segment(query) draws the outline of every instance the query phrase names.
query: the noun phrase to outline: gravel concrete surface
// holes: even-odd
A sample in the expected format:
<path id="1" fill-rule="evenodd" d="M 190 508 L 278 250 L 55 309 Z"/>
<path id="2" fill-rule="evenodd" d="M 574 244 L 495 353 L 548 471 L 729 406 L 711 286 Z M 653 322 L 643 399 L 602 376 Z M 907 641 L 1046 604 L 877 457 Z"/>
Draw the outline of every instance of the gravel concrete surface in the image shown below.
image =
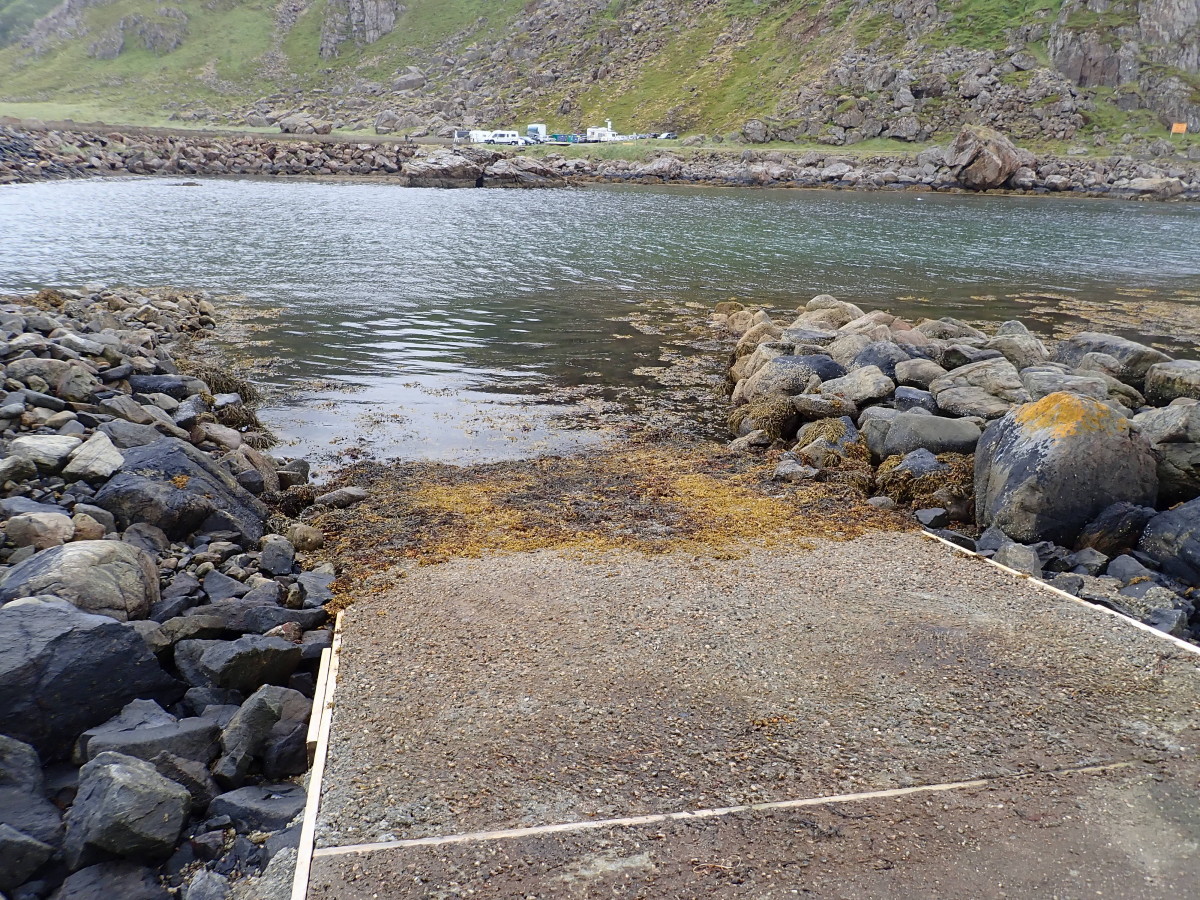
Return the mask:
<path id="1" fill-rule="evenodd" d="M 879 533 L 811 549 L 752 551 L 737 559 L 616 552 L 584 558 L 545 550 L 413 568 L 390 590 L 349 608 L 317 837 L 322 847 L 723 806 L 1038 772 L 1101 763 L 1137 761 L 1121 774 L 1013 780 L 983 791 L 873 802 L 867 819 L 859 806 L 752 814 L 667 826 L 318 859 L 312 896 L 460 896 L 458 885 L 472 884 L 489 896 L 556 896 L 565 873 L 577 872 L 579 896 L 776 896 L 766 879 L 778 869 L 792 891 L 797 867 L 826 880 L 821 896 L 904 896 L 905 877 L 937 880 L 959 866 L 944 830 L 970 827 L 976 846 L 989 852 L 961 895 L 998 880 L 1002 860 L 1017 861 L 1012 896 L 1048 883 L 1065 856 L 1103 848 L 1110 822 L 1090 822 L 1089 810 L 1134 809 L 1102 792 L 1130 789 L 1150 819 L 1175 817 L 1145 788 L 1163 783 L 1189 800 L 1171 852 L 1163 828 L 1117 854 L 1111 867 L 1084 866 L 1098 890 L 1138 860 L 1135 896 L 1156 896 L 1196 847 L 1195 743 L 1200 658 L 1101 613 L 1067 601 L 911 533 Z M 987 800 L 997 790 L 1034 818 Z M 715 853 L 730 869 L 692 866 Z M 1072 823 L 1044 834 L 1047 819 Z M 841 850 L 820 862 L 829 841 Z"/>

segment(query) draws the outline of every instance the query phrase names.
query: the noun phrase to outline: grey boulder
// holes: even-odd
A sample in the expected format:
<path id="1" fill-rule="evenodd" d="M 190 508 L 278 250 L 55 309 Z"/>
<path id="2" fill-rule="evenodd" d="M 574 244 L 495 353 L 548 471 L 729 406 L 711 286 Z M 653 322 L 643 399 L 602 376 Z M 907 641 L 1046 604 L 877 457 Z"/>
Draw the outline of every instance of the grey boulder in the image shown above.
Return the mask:
<path id="1" fill-rule="evenodd" d="M 294 784 L 267 784 L 240 788 L 218 796 L 213 801 L 209 808 L 209 816 L 227 815 L 233 820 L 239 831 L 277 831 L 285 827 L 304 809 L 306 798 L 303 788 Z"/>
<path id="2" fill-rule="evenodd" d="M 98 481 L 108 478 L 121 468 L 124 463 L 124 457 L 105 433 L 97 431 L 92 437 L 72 451 L 69 460 L 61 473 L 66 480 Z"/>
<path id="3" fill-rule="evenodd" d="M 893 418 L 888 429 L 880 456 L 884 458 L 895 455 L 905 455 L 917 449 L 925 449 L 936 455 L 944 453 L 972 454 L 981 436 L 981 429 L 973 422 L 968 420 L 943 418 L 935 416 L 905 412 Z"/>
<path id="4" fill-rule="evenodd" d="M 976 520 L 982 526 L 996 525 L 1013 540 L 1029 543 L 1047 539 L 1061 545 L 1072 545 L 1085 525 L 1111 504 L 1124 501 L 1140 505 L 1152 504 L 1158 489 L 1155 457 L 1147 441 L 1120 414 L 1099 402 L 1068 393 L 1058 393 L 1019 407 L 988 427 L 978 445 L 975 460 Z"/>
<path id="5" fill-rule="evenodd" d="M 1145 377 L 1145 392 L 1147 401 L 1156 405 L 1165 405 L 1178 398 L 1187 398 L 1200 400 L 1200 361 L 1186 360 L 1155 363 L 1147 371 Z"/>
<path id="6" fill-rule="evenodd" d="M 827 397 L 834 396 L 841 397 L 860 407 L 871 402 L 881 400 L 890 396 L 895 388 L 895 383 L 876 366 L 866 366 L 854 370 L 844 376 L 824 381 L 820 387 L 820 394 Z"/>
<path id="7" fill-rule="evenodd" d="M 978 361 L 955 369 L 930 383 L 929 389 L 934 396 L 940 409 L 951 415 L 962 417 L 973 416 L 989 419 L 1001 417 L 1015 404 L 1027 402 L 1031 399 L 1015 367 L 1007 360 L 1002 357 Z"/>
<path id="8" fill-rule="evenodd" d="M 1111 334 L 1090 332 L 1082 332 L 1060 343 L 1054 352 L 1054 360 L 1075 369 L 1087 353 L 1101 353 L 1113 357 L 1120 363 L 1121 369 L 1116 375 L 1120 380 L 1140 390 L 1143 386 L 1148 370 L 1156 364 L 1170 362 L 1171 358 L 1165 354 L 1143 344 Z"/>
<path id="9" fill-rule="evenodd" d="M 0 604 L 22 597 L 53 595 L 69 601 L 84 611 L 105 615 L 121 621 L 147 618 L 152 605 L 160 599 L 157 567 L 154 560 L 142 550 L 122 542 L 98 540 L 76 542 L 44 550 L 8 570 L 0 580 Z"/>
<path id="10" fill-rule="evenodd" d="M 1200 496 L 1200 403 L 1191 404 L 1181 401 L 1169 406 L 1134 415 L 1133 422 L 1151 443 L 1158 454 L 1159 507 L 1167 507 Z"/>
<path id="11" fill-rule="evenodd" d="M 157 859 L 167 857 L 173 851 L 191 808 L 191 797 L 184 787 L 161 776 L 149 762 L 106 751 L 81 767 L 77 798 L 66 816 L 66 832 L 63 844 L 63 857 L 72 871 L 112 857 Z"/>

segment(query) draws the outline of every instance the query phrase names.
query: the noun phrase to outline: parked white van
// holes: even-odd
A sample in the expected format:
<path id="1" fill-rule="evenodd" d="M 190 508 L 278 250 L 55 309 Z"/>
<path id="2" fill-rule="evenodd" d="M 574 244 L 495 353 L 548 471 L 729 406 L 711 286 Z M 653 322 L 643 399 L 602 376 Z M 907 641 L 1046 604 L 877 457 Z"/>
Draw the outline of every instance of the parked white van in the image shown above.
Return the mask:
<path id="1" fill-rule="evenodd" d="M 522 138 L 517 131 L 493 131 L 491 138 L 485 143 L 497 144 L 522 145 L 527 143 L 526 139 Z"/>

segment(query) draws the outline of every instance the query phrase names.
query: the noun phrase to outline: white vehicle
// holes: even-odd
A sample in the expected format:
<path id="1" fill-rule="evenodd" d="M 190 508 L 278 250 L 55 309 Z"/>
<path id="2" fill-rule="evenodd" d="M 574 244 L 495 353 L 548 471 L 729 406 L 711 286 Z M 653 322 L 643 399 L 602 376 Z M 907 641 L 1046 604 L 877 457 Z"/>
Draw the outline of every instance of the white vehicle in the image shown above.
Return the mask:
<path id="1" fill-rule="evenodd" d="M 527 124 L 526 136 L 533 142 L 539 142 L 547 140 L 548 136 L 548 130 L 546 125 L 541 123 Z"/>
<path id="2" fill-rule="evenodd" d="M 492 131 L 482 130 L 471 130 L 469 133 L 469 141 L 472 143 L 487 143 L 491 140 L 493 133 Z"/>
<path id="3" fill-rule="evenodd" d="M 515 131 L 494 131 L 489 139 L 484 143 L 495 144 L 515 145 L 520 146 L 528 142 Z"/>

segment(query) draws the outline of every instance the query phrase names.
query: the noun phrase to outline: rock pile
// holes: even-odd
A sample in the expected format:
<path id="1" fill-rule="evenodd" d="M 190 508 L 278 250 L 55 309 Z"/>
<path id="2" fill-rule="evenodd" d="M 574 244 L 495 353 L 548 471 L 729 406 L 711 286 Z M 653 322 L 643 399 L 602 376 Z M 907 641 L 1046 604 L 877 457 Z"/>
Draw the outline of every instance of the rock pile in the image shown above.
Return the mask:
<path id="1" fill-rule="evenodd" d="M 205 296 L 169 290 L 94 290 L 42 292 L 0 303 L 0 713 L 0 894 L 13 897 L 168 897 L 166 887 L 188 886 L 186 896 L 224 897 L 230 876 L 257 872 L 297 837 L 289 825 L 304 807 L 304 791 L 290 779 L 308 768 L 306 736 L 319 657 L 331 641 L 325 608 L 334 574 L 328 565 L 303 572 L 301 551 L 321 547 L 320 531 L 270 512 L 269 503 L 296 512 L 314 501 L 306 462 L 273 459 L 245 401 L 216 373 L 207 381 L 181 373 L 169 352 L 175 340 L 214 328 L 216 311 Z"/>
<path id="2" fill-rule="evenodd" d="M 659 183 L 871 190 L 996 190 L 1040 194 L 1069 192 L 1078 196 L 1158 200 L 1200 200 L 1200 164 L 1167 156 L 1152 161 L 1127 155 L 1099 158 L 1036 156 L 991 130 L 968 125 L 948 148 L 934 147 L 915 153 L 852 158 L 825 151 L 794 152 L 743 150 L 741 156 L 703 151 L 683 156 L 664 150 L 647 160 L 592 160 L 551 153 L 542 158 L 510 155 L 479 147 L 442 148 L 411 144 L 328 142 L 145 133 L 107 134 L 0 127 L 0 184 L 113 174 L 166 175 L 340 176 L 383 177 L 414 187 L 554 187 L 583 182 Z"/>
<path id="3" fill-rule="evenodd" d="M 312 142 L 251 137 L 228 137 L 111 133 L 106 135 L 51 130 L 27 131 L 0 126 L 0 184 L 64 178 L 130 174 L 144 175 L 358 176 L 389 177 L 409 186 L 463 187 L 528 187 L 561 186 L 562 177 L 539 161 L 525 157 L 512 157 L 483 148 L 421 148 L 409 143 Z M 314 133 L 297 125 L 297 133 Z"/>
<path id="4" fill-rule="evenodd" d="M 910 323 L 883 311 L 867 312 L 851 303 L 820 294 L 785 322 L 732 301 L 718 305 L 714 323 L 738 336 L 727 377 L 733 405 L 729 421 L 735 450 L 772 449 L 782 452 L 774 477 L 782 481 L 827 481 L 848 484 L 870 495 L 875 505 L 912 504 L 917 521 L 950 540 L 1088 600 L 1113 608 L 1180 637 L 1200 638 L 1196 601 L 1200 585 L 1200 361 L 1175 360 L 1154 348 L 1110 334 L 1083 332 L 1056 344 L 1042 339 L 1014 320 L 987 332 L 951 317 Z"/>

